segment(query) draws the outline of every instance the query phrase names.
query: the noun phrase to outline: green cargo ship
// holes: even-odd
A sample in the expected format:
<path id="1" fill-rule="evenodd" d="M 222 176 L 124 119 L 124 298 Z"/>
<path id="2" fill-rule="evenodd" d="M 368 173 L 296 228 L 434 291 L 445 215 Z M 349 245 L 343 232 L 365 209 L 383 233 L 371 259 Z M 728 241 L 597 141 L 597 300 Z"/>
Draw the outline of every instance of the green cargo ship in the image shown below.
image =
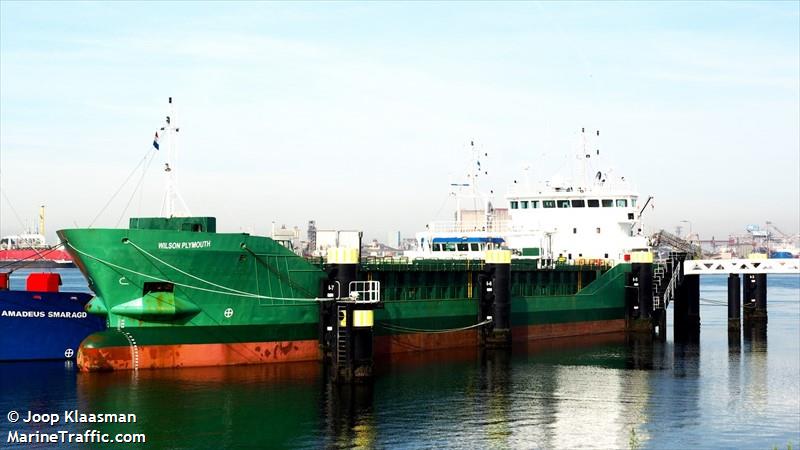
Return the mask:
<path id="1" fill-rule="evenodd" d="M 271 238 L 238 233 L 216 233 L 214 217 L 189 217 L 185 218 L 132 218 L 128 229 L 68 229 L 57 232 L 96 295 L 87 306 L 89 312 L 106 316 L 109 329 L 91 335 L 80 345 L 78 365 L 84 371 L 266 363 L 318 360 L 324 356 L 323 307 L 325 281 L 330 279 L 328 265 L 302 258 Z M 478 345 L 486 326 L 481 310 L 481 278 L 486 265 L 483 261 L 418 259 L 411 261 L 360 261 L 355 272 L 358 280 L 379 281 L 382 300 L 369 321 L 374 325 L 374 354 L 403 352 Z M 626 307 L 625 285 L 632 264 L 556 265 L 541 269 L 537 260 L 510 260 L 510 319 L 512 339 L 521 340 L 622 331 L 625 327 Z"/>
<path id="2" fill-rule="evenodd" d="M 171 110 L 159 132 L 168 145 L 160 145 L 157 131 L 153 148 L 166 147 L 167 190 L 162 207 L 164 218 L 132 218 L 127 229 L 65 229 L 57 233 L 96 295 L 86 307 L 89 312 L 107 317 L 108 329 L 88 336 L 78 351 L 78 365 L 84 371 L 267 363 L 320 360 L 348 361 L 350 374 L 357 377 L 359 357 L 372 355 L 480 345 L 507 346 L 513 341 L 623 331 L 628 317 L 652 295 L 646 282 L 631 290 L 641 272 L 626 261 L 632 250 L 646 246 L 636 202 L 638 194 L 621 179 L 616 180 L 601 171 L 568 187 L 560 182 L 510 192 L 505 216 L 484 201 L 485 211 L 465 215 L 459 208 L 457 223 L 431 224 L 418 237 L 418 252 L 404 260 L 358 260 L 358 249 L 329 248 L 327 264 L 298 256 L 275 239 L 239 233 L 216 233 L 216 218 L 176 214 L 183 201 L 175 188 L 174 139 L 179 131 Z M 466 183 L 455 184 L 473 198 L 478 198 L 476 167 L 481 166 L 475 146 Z M 595 173 L 588 163 L 595 156 L 584 147 L 579 174 Z M 360 374 L 372 372 L 368 361 Z M 513 260 L 508 247 L 520 257 Z"/>

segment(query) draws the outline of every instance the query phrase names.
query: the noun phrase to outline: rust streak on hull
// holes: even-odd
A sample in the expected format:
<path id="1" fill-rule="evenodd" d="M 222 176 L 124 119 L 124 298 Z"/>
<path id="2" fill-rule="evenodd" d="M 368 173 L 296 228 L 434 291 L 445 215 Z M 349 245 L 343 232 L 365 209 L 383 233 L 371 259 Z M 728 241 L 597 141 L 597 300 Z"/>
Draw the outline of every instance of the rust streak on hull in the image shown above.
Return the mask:
<path id="1" fill-rule="evenodd" d="M 315 361 L 321 357 L 317 340 L 304 340 L 302 341 L 231 343 L 205 344 L 150 345 L 138 346 L 138 368 L 145 369 L 236 365 L 249 364 L 261 364 L 306 361 Z M 80 371 L 128 370 L 134 369 L 133 352 L 130 346 L 119 346 L 99 348 L 89 348 L 81 346 L 77 360 Z"/>
<path id="2" fill-rule="evenodd" d="M 155 345 L 138 346 L 138 368 L 142 369 L 260 364 L 321 360 L 318 340 L 297 341 L 284 341 L 239 343 Z M 475 329 L 449 333 L 416 333 L 380 336 L 375 336 L 374 351 L 376 355 L 383 355 L 453 348 L 476 347 L 480 344 L 479 332 Z M 590 321 L 556 324 L 548 324 L 513 327 L 512 332 L 513 340 L 519 342 L 563 337 L 582 336 L 621 332 L 625 330 L 625 320 Z M 80 371 L 127 370 L 134 369 L 134 350 L 129 346 L 91 347 L 81 346 L 77 360 Z"/>

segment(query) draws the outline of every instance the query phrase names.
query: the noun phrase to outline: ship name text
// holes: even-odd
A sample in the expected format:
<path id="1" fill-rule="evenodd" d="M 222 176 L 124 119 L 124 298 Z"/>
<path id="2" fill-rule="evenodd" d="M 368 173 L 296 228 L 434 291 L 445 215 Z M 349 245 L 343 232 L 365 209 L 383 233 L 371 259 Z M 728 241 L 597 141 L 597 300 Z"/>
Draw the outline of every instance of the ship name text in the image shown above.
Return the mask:
<path id="1" fill-rule="evenodd" d="M 184 249 L 188 249 L 211 248 L 211 240 L 201 240 L 203 241 L 175 242 L 158 242 L 158 250 Z"/>
<path id="2" fill-rule="evenodd" d="M 76 319 L 80 319 L 88 317 L 86 312 L 56 311 L 31 311 L 9 310 L 2 310 L 0 313 L 0 317 L 32 318 L 53 318 Z"/>

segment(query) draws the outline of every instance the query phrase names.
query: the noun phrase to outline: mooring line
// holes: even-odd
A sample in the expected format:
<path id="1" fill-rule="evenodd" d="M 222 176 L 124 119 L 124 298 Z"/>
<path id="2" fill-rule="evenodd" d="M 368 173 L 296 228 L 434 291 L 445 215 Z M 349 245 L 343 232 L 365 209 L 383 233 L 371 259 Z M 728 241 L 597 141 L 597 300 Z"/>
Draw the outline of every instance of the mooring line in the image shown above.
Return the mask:
<path id="1" fill-rule="evenodd" d="M 420 329 L 387 324 L 386 323 L 378 322 L 377 324 L 389 330 L 421 333 L 436 334 L 464 331 L 480 327 L 493 322 L 493 319 L 487 319 L 483 321 L 466 327 L 447 329 L 440 329 L 436 330 L 430 329 Z"/>
<path id="2" fill-rule="evenodd" d="M 95 260 L 110 267 L 112 267 L 146 278 L 153 280 L 167 283 L 186 288 L 224 295 L 270 300 L 279 300 L 301 302 L 322 302 L 333 301 L 336 299 L 330 298 L 305 298 L 283 297 L 276 297 L 260 295 L 237 290 L 223 286 L 221 287 L 232 292 L 228 292 L 196 286 L 178 282 L 139 272 L 135 270 L 107 261 L 83 251 L 66 241 L 64 245 L 67 245 L 80 254 L 87 257 Z M 216 286 L 219 286 L 211 282 L 200 279 L 200 280 Z"/>

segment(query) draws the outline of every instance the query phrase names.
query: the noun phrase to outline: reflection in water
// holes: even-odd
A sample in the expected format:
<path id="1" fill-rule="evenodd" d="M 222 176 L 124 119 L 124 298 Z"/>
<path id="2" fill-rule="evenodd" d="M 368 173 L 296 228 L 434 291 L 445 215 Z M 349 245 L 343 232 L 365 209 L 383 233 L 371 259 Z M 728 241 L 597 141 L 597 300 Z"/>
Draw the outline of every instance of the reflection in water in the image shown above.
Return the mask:
<path id="1" fill-rule="evenodd" d="M 81 373 L 77 376 L 78 407 L 85 412 L 134 412 L 139 419 L 134 427 L 128 424 L 103 424 L 97 428 L 106 433 L 134 432 L 147 434 L 148 441 L 167 447 L 184 446 L 189 442 L 205 447 L 212 442 L 220 447 L 238 445 L 267 446 L 286 446 L 315 426 L 316 418 L 315 405 L 319 404 L 319 365 L 315 363 L 152 370 L 141 370 L 137 372 Z"/>
<path id="2" fill-rule="evenodd" d="M 516 345 L 512 352 L 482 352 L 475 348 L 397 355 L 375 361 L 375 381 L 369 386 L 337 386 L 328 382 L 320 365 L 315 363 L 80 374 L 62 363 L 0 364 L 0 412 L 16 409 L 49 412 L 77 408 L 84 412 L 134 412 L 140 420 L 135 424 L 96 424 L 97 430 L 147 433 L 149 448 L 197 447 L 346 448 L 629 448 L 632 429 L 640 445 L 647 448 L 737 447 L 770 448 L 800 437 L 799 333 L 800 305 L 796 279 L 783 304 L 771 297 L 770 347 L 767 353 L 767 327 L 745 327 L 743 336 L 727 334 L 727 308 L 704 307 L 701 343 L 678 339 L 664 342 L 641 337 L 610 334 L 585 338 L 555 339 Z M 0 437 L 12 429 L 0 414 Z M 724 298 L 726 278 L 721 278 L 719 294 L 705 294 Z M 80 431 L 86 427 L 73 424 L 65 429 Z M 16 427 L 29 432 L 47 428 Z"/>
<path id="3" fill-rule="evenodd" d="M 323 404 L 325 408 L 325 428 L 327 432 L 325 438 L 325 447 L 346 448 L 371 448 L 375 446 L 377 436 L 374 420 L 373 403 L 374 388 L 372 384 L 344 385 L 336 384 L 329 381 L 324 384 Z"/>
<path id="4" fill-rule="evenodd" d="M 746 347 L 745 351 L 757 353 L 767 351 L 767 323 L 764 321 L 749 321 L 745 320 L 743 324 L 743 334 Z"/>
<path id="5" fill-rule="evenodd" d="M 557 389 L 554 394 L 557 401 L 555 419 L 553 425 L 553 441 L 547 444 L 560 448 L 569 448 L 582 436 L 593 436 L 593 445 L 605 448 L 619 448 L 621 435 L 618 424 L 623 421 L 622 404 L 619 400 L 622 394 L 620 371 L 605 369 L 583 368 L 579 370 L 569 367 L 560 367 L 556 369 Z"/>
<path id="6" fill-rule="evenodd" d="M 741 342 L 738 328 L 735 330 L 729 330 L 728 335 L 728 389 L 727 396 L 728 400 L 727 409 L 730 411 L 734 409 L 737 403 L 741 402 Z"/>
<path id="7" fill-rule="evenodd" d="M 734 354 L 739 355 L 741 352 L 741 330 L 738 328 L 731 330 L 730 328 L 728 331 L 728 349 L 730 354 Z"/>
<path id="8" fill-rule="evenodd" d="M 510 393 L 508 391 L 511 385 L 511 350 L 497 349 L 492 349 L 481 352 L 481 386 L 487 402 L 483 425 L 485 429 L 485 433 L 491 447 L 498 448 L 507 448 L 512 431 L 509 426 Z"/>
<path id="9" fill-rule="evenodd" d="M 743 325 L 744 349 L 743 371 L 746 378 L 748 387 L 745 392 L 744 401 L 748 409 L 763 413 L 768 404 L 768 384 L 767 325 L 766 321 L 745 321 Z"/>
<path id="10" fill-rule="evenodd" d="M 625 346 L 626 354 L 625 368 L 632 370 L 659 370 L 671 367 L 672 362 L 667 357 L 667 348 L 668 344 L 659 339 L 654 339 L 648 335 L 638 334 L 630 334 L 625 338 L 626 348 Z"/>

